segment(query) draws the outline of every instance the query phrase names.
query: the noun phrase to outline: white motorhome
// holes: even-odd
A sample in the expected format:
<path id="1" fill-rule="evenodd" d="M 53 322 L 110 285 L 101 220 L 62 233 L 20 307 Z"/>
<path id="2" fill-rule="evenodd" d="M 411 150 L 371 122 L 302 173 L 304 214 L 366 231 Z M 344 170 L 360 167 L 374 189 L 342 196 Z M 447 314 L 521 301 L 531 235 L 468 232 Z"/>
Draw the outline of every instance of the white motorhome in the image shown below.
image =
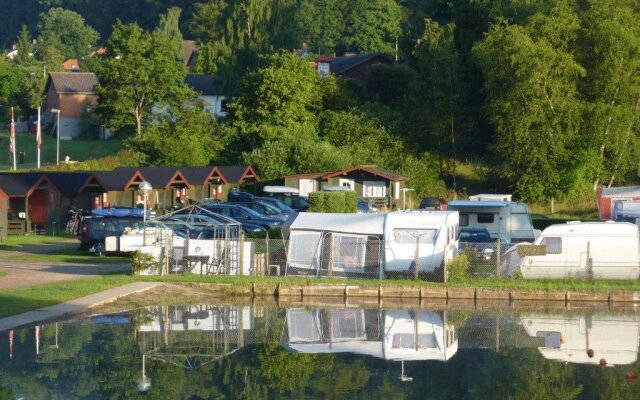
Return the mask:
<path id="1" fill-rule="evenodd" d="M 418 256 L 418 272 L 432 272 L 457 254 L 458 246 L 457 238 L 458 220 L 458 212 L 420 210 L 422 211 L 403 211 L 374 214 L 353 214 L 301 213 L 287 221 L 283 227 L 283 233 L 289 240 L 287 255 L 287 272 L 292 272 L 319 275 L 327 271 L 338 274 L 348 274 L 377 273 L 382 277 L 382 272 L 413 273 L 417 242 L 419 250 Z"/>
<path id="2" fill-rule="evenodd" d="M 469 200 L 474 201 L 502 201 L 511 202 L 512 200 L 512 195 L 510 194 L 477 194 L 479 195 L 475 195 L 469 196 Z"/>
<path id="3" fill-rule="evenodd" d="M 640 201 L 631 201 L 615 200 L 614 205 L 613 218 L 617 221 L 630 222 L 640 226 Z"/>
<path id="4" fill-rule="evenodd" d="M 538 349 L 545 358 L 558 361 L 585 364 L 600 364 L 600 360 L 604 360 L 608 366 L 633 364 L 637 361 L 637 356 L 639 340 L 640 324 L 634 316 L 568 316 L 530 315 L 522 318 L 521 323 L 529 336 L 540 338 L 543 343 Z"/>
<path id="5" fill-rule="evenodd" d="M 503 267 L 509 274 L 519 269 L 525 278 L 531 279 L 577 277 L 589 277 L 609 279 L 638 279 L 640 275 L 640 240 L 638 227 L 632 223 L 610 221 L 602 222 L 585 222 L 573 221 L 566 224 L 551 225 L 545 229 L 532 246 L 514 246 L 505 253 Z"/>
<path id="6" fill-rule="evenodd" d="M 448 202 L 448 211 L 458 211 L 460 215 L 459 219 L 460 223 L 460 227 L 481 228 L 486 228 L 493 240 L 499 239 L 504 243 L 532 241 L 538 236 L 540 232 L 534 229 L 530 219 L 528 207 L 526 203 L 504 201 L 474 200 L 460 200 Z"/>

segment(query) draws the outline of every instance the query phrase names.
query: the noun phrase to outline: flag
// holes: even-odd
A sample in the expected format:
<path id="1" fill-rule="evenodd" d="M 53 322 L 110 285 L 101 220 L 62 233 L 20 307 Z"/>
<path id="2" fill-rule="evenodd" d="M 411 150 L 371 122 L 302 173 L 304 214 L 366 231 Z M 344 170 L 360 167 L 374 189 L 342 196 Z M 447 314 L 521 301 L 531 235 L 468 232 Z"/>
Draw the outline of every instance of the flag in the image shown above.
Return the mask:
<path id="1" fill-rule="evenodd" d="M 13 106 L 11 109 L 11 114 L 10 135 L 10 143 L 9 152 L 13 154 L 15 159 L 15 128 L 14 115 Z"/>
<path id="2" fill-rule="evenodd" d="M 36 128 L 36 145 L 38 150 L 40 149 L 41 145 L 41 120 L 40 107 L 38 107 L 37 130 Z"/>

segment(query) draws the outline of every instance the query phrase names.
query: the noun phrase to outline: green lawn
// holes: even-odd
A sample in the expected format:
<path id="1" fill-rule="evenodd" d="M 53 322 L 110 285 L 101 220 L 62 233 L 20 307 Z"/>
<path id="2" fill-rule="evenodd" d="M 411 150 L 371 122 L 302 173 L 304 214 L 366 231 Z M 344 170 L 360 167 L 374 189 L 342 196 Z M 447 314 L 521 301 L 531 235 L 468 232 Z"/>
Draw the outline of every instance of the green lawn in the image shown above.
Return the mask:
<path id="1" fill-rule="evenodd" d="M 63 162 L 66 156 L 69 156 L 71 160 L 80 161 L 91 159 L 101 158 L 115 155 L 121 149 L 122 145 L 121 140 L 113 139 L 107 140 L 60 140 L 60 162 Z M 18 169 L 29 169 L 36 168 L 37 160 L 37 156 L 35 140 L 35 135 L 24 133 L 20 133 L 16 135 L 16 153 L 25 151 L 25 163 L 16 165 Z M 41 166 L 52 165 L 56 164 L 57 143 L 56 138 L 50 136 L 45 132 L 43 136 L 41 150 Z M 9 132 L 3 128 L 0 132 L 0 170 L 7 170 L 12 168 L 9 158 Z"/>
<path id="2" fill-rule="evenodd" d="M 97 257 L 91 253 L 78 251 L 78 242 L 75 237 L 67 236 L 28 235 L 26 236 L 8 236 L 6 240 L 0 243 L 0 255 L 5 260 L 27 261 L 40 262 L 60 262 L 81 264 L 110 263 L 126 263 L 130 262 L 129 257 L 119 257 L 115 256 L 107 257 Z"/>
<path id="3" fill-rule="evenodd" d="M 120 274 L 115 275 L 109 275 L 87 278 L 73 281 L 49 284 L 26 288 L 20 288 L 0 291 L 0 317 L 4 317 L 19 314 L 28 311 L 41 308 L 68 301 L 132 282 L 133 280 L 131 276 Z"/>

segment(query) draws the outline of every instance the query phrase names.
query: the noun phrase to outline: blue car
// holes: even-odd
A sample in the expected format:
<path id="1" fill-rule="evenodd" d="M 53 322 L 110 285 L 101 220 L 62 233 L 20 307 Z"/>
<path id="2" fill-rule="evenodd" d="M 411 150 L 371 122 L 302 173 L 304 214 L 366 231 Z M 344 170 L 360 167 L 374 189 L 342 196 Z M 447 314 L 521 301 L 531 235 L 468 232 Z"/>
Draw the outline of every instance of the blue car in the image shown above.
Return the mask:
<path id="1" fill-rule="evenodd" d="M 292 214 L 297 212 L 276 198 L 272 197 L 259 197 L 247 192 L 231 191 L 228 195 L 228 203 L 238 203 L 259 213 L 264 215 L 281 219 L 284 222 Z"/>
<path id="2" fill-rule="evenodd" d="M 231 218 L 243 224 L 247 223 L 257 225 L 265 228 L 266 229 L 279 229 L 282 225 L 282 220 L 279 218 L 275 218 L 259 214 L 259 213 L 238 203 L 223 203 L 219 204 L 206 204 L 203 208 L 211 212 L 223 215 L 223 216 Z"/>

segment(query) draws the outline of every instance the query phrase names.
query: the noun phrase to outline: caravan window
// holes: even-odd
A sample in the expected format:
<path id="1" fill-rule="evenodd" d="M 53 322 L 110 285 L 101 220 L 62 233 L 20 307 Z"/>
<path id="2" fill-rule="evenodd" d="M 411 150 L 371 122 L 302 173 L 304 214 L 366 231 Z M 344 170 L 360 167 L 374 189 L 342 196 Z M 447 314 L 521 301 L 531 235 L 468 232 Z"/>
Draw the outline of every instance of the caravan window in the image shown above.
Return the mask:
<path id="1" fill-rule="evenodd" d="M 477 219 L 478 223 L 493 223 L 494 221 L 494 214 L 484 213 L 477 215 Z"/>
<path id="2" fill-rule="evenodd" d="M 302 268 L 315 268 L 317 259 L 316 250 L 319 244 L 321 234 L 318 232 L 297 232 L 291 232 L 290 238 L 288 255 L 289 261 L 289 265 Z"/>
<path id="3" fill-rule="evenodd" d="M 416 237 L 419 237 L 419 244 L 432 244 L 435 242 L 436 234 L 436 229 L 394 229 L 394 241 L 399 244 L 415 244 Z"/>
<path id="4" fill-rule="evenodd" d="M 547 254 L 561 254 L 562 252 L 562 239 L 557 237 L 546 237 L 542 240 L 541 244 L 545 245 L 547 249 Z"/>
<path id="5" fill-rule="evenodd" d="M 468 226 L 469 224 L 469 214 L 464 213 L 460 213 L 459 216 L 459 225 L 462 226 Z"/>

